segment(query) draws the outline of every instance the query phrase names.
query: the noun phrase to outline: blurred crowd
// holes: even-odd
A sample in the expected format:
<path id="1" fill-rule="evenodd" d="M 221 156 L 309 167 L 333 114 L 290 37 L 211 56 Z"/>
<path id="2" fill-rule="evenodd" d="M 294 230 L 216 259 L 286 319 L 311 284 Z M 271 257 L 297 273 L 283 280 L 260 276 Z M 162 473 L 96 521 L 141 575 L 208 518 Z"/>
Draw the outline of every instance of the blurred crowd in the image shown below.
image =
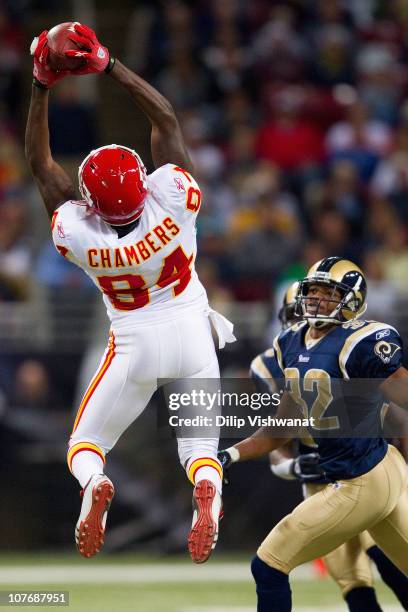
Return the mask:
<path id="1" fill-rule="evenodd" d="M 214 301 L 273 301 L 281 286 L 303 275 L 310 264 L 327 255 L 342 255 L 362 265 L 372 286 L 382 289 L 369 296 L 380 316 L 386 316 L 394 300 L 408 291 L 407 203 L 408 179 L 408 0 L 251 0 L 195 1 L 172 0 L 164 2 L 138 2 L 125 26 L 123 60 L 159 88 L 169 98 L 178 112 L 205 199 L 198 222 L 200 272 Z M 45 233 L 33 231 L 39 203 L 23 160 L 21 101 L 22 63 L 28 61 L 21 14 L 3 5 L 0 14 L 0 301 L 27 301 L 33 281 L 43 287 L 89 287 L 80 274 L 54 253 Z M 50 110 L 51 144 L 59 160 L 79 159 L 100 141 L 100 131 L 88 106 L 79 100 L 72 81 L 55 89 Z"/>

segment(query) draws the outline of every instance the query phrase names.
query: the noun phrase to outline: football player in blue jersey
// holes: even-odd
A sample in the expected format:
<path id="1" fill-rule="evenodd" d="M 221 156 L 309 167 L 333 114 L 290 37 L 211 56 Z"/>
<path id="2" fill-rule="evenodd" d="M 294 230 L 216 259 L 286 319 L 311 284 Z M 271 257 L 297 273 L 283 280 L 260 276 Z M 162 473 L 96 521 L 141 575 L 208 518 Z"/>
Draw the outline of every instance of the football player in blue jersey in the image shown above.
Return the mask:
<path id="1" fill-rule="evenodd" d="M 360 319 L 366 309 L 366 282 L 362 271 L 351 262 L 335 256 L 318 261 L 299 284 L 296 297 L 296 309 L 302 321 L 277 335 L 264 361 L 274 381 L 282 381 L 286 389 L 276 416 L 286 416 L 296 408 L 314 418 L 314 426 L 309 430 L 316 443 L 320 457 L 319 468 L 325 473 L 328 483 L 319 491 L 307 498 L 277 524 L 260 546 L 251 566 L 258 597 L 258 612 L 289 612 L 292 608 L 288 573 L 294 568 L 317 557 L 324 556 L 366 530 L 388 557 L 403 573 L 408 574 L 408 468 L 400 452 L 381 437 L 369 433 L 381 430 L 381 415 L 384 397 L 408 409 L 408 372 L 402 365 L 402 343 L 398 332 L 388 324 Z M 256 433 L 220 454 L 224 463 L 257 458 L 280 447 L 289 441 L 271 428 L 260 428 Z M 352 426 L 350 437 L 343 437 L 340 425 L 344 412 L 340 416 L 332 392 L 338 379 L 351 382 L 355 379 L 369 379 L 358 394 L 344 396 L 345 412 Z M 356 601 L 353 610 L 364 610 Z"/>
<path id="2" fill-rule="evenodd" d="M 350 612 L 380 612 L 381 608 L 375 595 L 370 559 L 374 561 L 383 580 L 392 590 L 402 605 L 404 610 L 408 608 L 408 578 L 392 563 L 375 543 L 366 530 L 324 556 L 324 561 L 329 573 L 339 586 Z M 305 499 L 324 488 L 328 482 L 319 463 L 319 457 L 316 444 L 309 434 L 292 444 L 292 448 L 285 446 L 272 452 L 270 456 L 271 471 L 277 476 L 285 480 L 300 480 Z M 296 314 L 296 297 L 300 283 L 294 282 L 285 292 L 283 303 L 278 315 L 283 331 L 298 321 Z M 255 357 L 251 364 L 250 373 L 258 389 L 264 391 L 270 384 L 272 375 L 268 368 L 268 351 Z"/>

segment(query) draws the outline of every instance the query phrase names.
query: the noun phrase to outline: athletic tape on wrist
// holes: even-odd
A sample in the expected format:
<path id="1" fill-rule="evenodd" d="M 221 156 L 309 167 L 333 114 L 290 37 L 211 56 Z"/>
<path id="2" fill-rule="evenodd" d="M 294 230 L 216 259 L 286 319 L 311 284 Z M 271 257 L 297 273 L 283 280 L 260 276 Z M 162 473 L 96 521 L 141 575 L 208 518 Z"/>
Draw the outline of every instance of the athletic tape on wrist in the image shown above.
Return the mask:
<path id="1" fill-rule="evenodd" d="M 240 453 L 238 449 L 234 446 L 227 449 L 226 450 L 230 455 L 232 463 L 239 461 L 240 457 Z"/>

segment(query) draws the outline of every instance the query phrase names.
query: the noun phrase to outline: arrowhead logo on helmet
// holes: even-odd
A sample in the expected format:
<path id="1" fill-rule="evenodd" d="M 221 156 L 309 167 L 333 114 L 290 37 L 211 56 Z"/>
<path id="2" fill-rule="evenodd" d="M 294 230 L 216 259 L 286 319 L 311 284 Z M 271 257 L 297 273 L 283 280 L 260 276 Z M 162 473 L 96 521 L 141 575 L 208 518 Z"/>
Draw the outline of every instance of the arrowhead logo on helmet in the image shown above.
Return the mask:
<path id="1" fill-rule="evenodd" d="M 146 169 L 139 155 L 133 150 L 124 146 L 113 144 L 94 149 L 83 161 L 78 171 L 79 187 L 82 196 L 89 206 L 107 223 L 113 225 L 126 225 L 136 220 L 143 211 L 147 194 L 147 176 Z"/>

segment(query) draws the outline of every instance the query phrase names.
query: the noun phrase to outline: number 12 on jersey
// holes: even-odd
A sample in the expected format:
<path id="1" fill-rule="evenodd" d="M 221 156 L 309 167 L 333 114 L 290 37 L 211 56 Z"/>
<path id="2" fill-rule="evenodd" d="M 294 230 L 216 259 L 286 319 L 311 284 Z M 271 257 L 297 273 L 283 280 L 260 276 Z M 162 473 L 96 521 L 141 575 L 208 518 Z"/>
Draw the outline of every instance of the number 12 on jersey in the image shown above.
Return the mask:
<path id="1" fill-rule="evenodd" d="M 102 291 L 109 299 L 114 307 L 119 310 L 128 311 L 142 308 L 150 303 L 150 289 L 147 285 L 143 275 L 127 273 L 128 274 L 98 276 L 97 280 Z M 163 288 L 172 284 L 173 297 L 176 297 L 184 291 L 191 279 L 191 265 L 193 260 L 193 256 L 188 257 L 183 250 L 181 246 L 179 246 L 164 259 L 160 275 L 156 282 L 156 286 Z"/>

